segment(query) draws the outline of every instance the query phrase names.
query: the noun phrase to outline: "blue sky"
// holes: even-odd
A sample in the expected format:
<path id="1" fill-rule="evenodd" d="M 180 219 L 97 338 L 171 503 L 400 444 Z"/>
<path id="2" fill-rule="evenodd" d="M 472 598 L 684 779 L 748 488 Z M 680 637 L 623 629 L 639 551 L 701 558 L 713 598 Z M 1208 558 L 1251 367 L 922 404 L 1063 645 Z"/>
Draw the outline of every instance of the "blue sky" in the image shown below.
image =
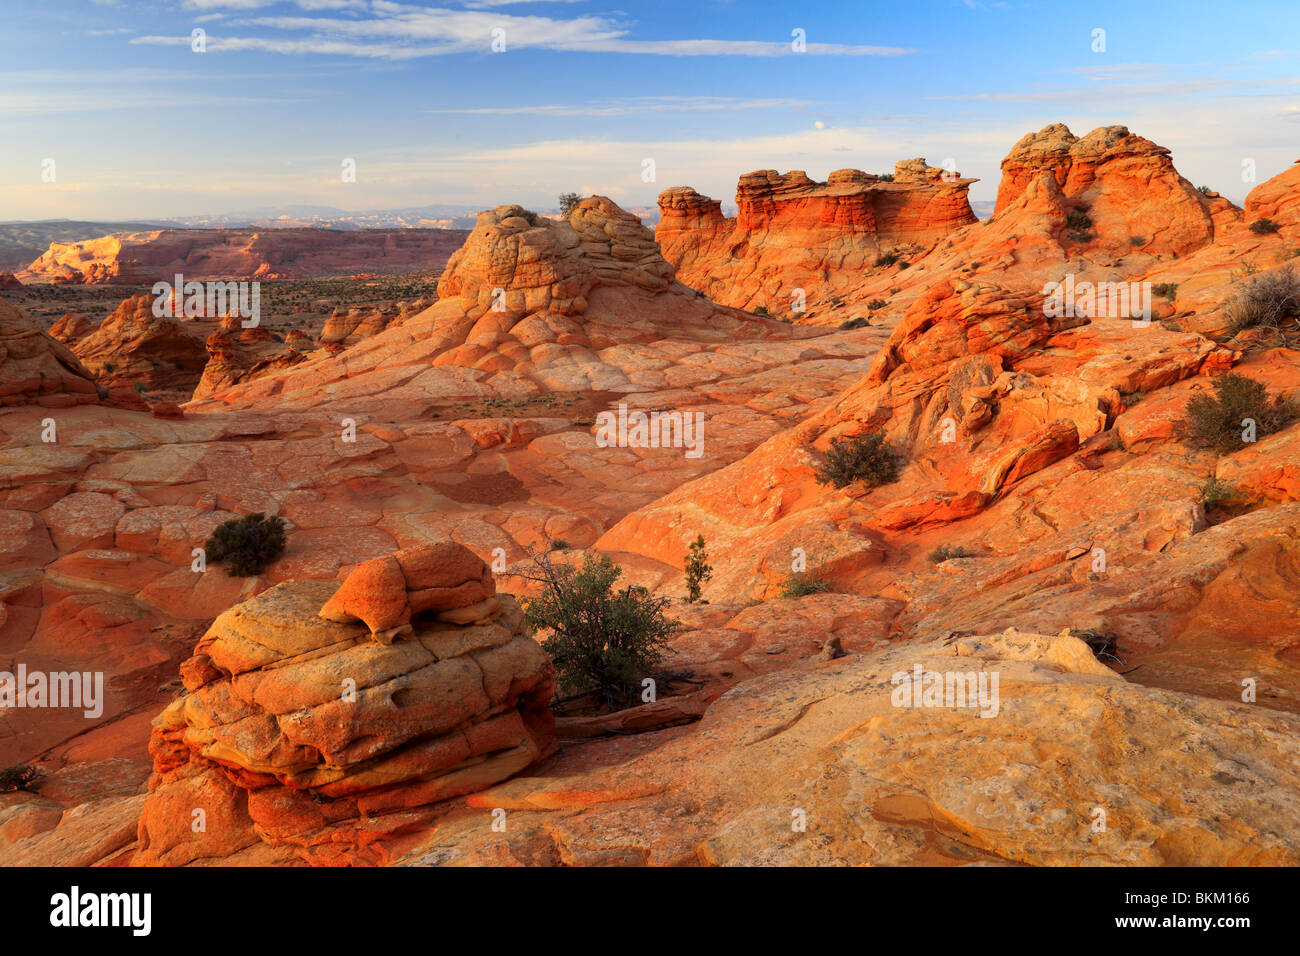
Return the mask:
<path id="1" fill-rule="evenodd" d="M 1300 6 L 1293 0 L 1238 2 L 979 2 L 975 0 L 792 3 L 697 0 L 398 2 L 387 0 L 0 0 L 0 220 L 54 218 L 161 218 L 304 202 L 360 210 L 440 203 L 552 207 L 559 191 L 601 192 L 630 207 L 651 205 L 660 189 L 686 184 L 730 203 L 739 174 L 758 168 L 803 169 L 816 179 L 844 166 L 884 172 L 897 160 L 920 155 L 982 179 L 970 192 L 975 201 L 994 198 L 1001 159 L 1021 134 L 1061 121 L 1080 135 L 1099 125 L 1121 124 L 1170 148 L 1182 173 L 1240 202 L 1252 184 L 1242 181 L 1242 160 L 1254 159 L 1262 181 L 1300 158 Z M 342 161 L 356 162 L 356 182 L 341 182 Z M 191 50 L 194 29 L 206 31 L 206 52 Z M 42 162 L 54 159 L 55 182 L 42 182 Z M 803 30 L 806 51 L 791 49 L 795 30 Z M 654 160 L 654 182 L 642 180 L 646 159 Z M 1096 29 L 1105 30 L 1105 50 L 1094 50 Z M 497 28 L 506 49 L 491 50 Z"/>

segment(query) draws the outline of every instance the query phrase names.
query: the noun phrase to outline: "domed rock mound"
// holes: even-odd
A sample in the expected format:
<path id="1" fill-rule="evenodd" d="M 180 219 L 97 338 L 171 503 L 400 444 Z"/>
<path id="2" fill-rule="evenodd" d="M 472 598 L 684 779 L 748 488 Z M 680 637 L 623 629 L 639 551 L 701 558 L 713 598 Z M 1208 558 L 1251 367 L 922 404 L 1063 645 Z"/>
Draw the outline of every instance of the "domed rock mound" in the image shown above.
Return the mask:
<path id="1" fill-rule="evenodd" d="M 442 615 L 415 615 L 402 638 L 386 645 L 374 641 L 366 624 L 325 620 L 321 607 L 339 604 L 329 581 L 288 581 L 220 615 L 181 670 L 186 692 L 156 718 L 150 747 L 155 771 L 140 821 L 137 865 L 176 865 L 235 856 L 251 862 L 299 860 L 323 864 L 383 861 L 366 848 L 375 838 L 418 822 L 426 805 L 500 782 L 553 751 L 553 665 L 526 629 L 522 611 L 510 597 L 498 597 L 455 622 Z M 458 545 L 401 552 L 401 561 L 419 571 L 419 583 L 444 598 L 432 604 L 468 606 L 477 595 L 461 590 L 463 565 L 483 563 Z M 193 807 L 205 807 L 206 831 L 191 829 Z"/>
<path id="2" fill-rule="evenodd" d="M 743 340 L 796 337 L 790 327 L 719 306 L 677 281 L 646 226 L 605 197 L 584 198 L 564 221 L 545 218 L 513 205 L 483 212 L 464 246 L 451 257 L 439 283 L 439 301 L 428 309 L 327 358 L 316 360 L 283 376 L 267 376 L 213 397 L 235 406 L 257 404 L 271 397 L 281 405 L 315 407 L 331 401 L 331 393 L 345 394 L 351 403 L 364 396 L 383 396 L 384 400 L 477 397 L 485 393 L 535 394 L 541 391 L 634 390 L 663 366 L 654 357 L 635 354 L 637 346 L 669 339 L 692 344 L 718 345 Z"/>
<path id="3" fill-rule="evenodd" d="M 33 403 L 49 407 L 61 407 L 98 401 L 97 390 L 90 373 L 70 350 L 48 334 L 20 308 L 0 299 L 0 407 Z"/>

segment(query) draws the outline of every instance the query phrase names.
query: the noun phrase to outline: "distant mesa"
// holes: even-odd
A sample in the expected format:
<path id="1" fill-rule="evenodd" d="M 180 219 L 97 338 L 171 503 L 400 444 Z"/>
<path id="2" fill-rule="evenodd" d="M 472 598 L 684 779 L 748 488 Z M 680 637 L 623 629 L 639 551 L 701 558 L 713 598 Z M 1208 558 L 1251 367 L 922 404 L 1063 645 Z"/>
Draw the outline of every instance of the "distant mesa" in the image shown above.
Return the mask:
<path id="1" fill-rule="evenodd" d="M 135 284 L 173 279 L 178 272 L 188 280 L 235 279 L 309 278 L 368 272 L 396 273 L 440 267 L 467 235 L 462 230 L 426 229 L 334 230 L 315 228 L 273 228 L 269 229 L 167 229 L 117 234 L 81 241 L 52 243 L 47 251 L 21 272 L 20 279 L 44 282 Z"/>

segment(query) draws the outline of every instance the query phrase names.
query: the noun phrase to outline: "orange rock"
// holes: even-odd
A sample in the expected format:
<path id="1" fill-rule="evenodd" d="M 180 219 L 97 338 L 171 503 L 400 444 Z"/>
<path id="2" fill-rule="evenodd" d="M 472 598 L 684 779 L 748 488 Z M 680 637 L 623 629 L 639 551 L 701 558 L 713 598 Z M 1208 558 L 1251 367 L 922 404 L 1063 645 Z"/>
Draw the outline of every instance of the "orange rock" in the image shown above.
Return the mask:
<path id="1" fill-rule="evenodd" d="M 108 386 L 133 386 L 139 383 L 151 388 L 189 387 L 197 381 L 207 360 L 207 353 L 201 341 L 191 335 L 174 319 L 154 316 L 153 312 L 154 296 L 138 295 L 127 299 L 92 332 L 75 340 L 71 348 L 99 381 Z"/>
<path id="2" fill-rule="evenodd" d="M 72 352 L 48 334 L 21 309 L 0 299 L 0 407 L 33 403 L 54 407 L 98 402 L 97 392 L 91 374 Z"/>
<path id="3" fill-rule="evenodd" d="M 445 542 L 401 551 L 357 565 L 319 612 L 322 618 L 335 622 L 364 621 L 380 642 L 389 643 L 397 634 L 409 632 L 411 615 L 425 611 L 452 612 L 473 607 L 477 616 L 456 621 L 466 623 L 495 611 L 495 584 L 488 566 L 470 550 L 454 542 Z"/>
<path id="4" fill-rule="evenodd" d="M 655 236 L 669 262 L 675 266 L 682 281 L 724 304 L 748 308 L 761 306 L 780 316 L 800 312 L 808 299 L 826 297 L 853 274 L 873 265 L 878 255 L 898 244 L 926 242 L 976 220 L 965 195 L 972 180 L 914 159 L 897 163 L 891 181 L 854 169 L 834 170 L 825 183 L 812 182 L 802 170 L 779 175 L 774 169 L 755 172 L 740 177 L 736 198 L 738 213 L 734 219 L 722 218 L 719 203 L 687 187 L 675 187 L 659 194 L 661 217 Z"/>

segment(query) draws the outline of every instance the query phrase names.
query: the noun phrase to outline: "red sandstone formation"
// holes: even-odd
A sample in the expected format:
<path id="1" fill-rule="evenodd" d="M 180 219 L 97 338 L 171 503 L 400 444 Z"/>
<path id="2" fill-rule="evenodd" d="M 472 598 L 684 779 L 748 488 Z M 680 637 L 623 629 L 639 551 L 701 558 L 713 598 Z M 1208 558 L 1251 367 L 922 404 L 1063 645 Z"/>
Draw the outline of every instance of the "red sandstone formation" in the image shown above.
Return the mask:
<path id="1" fill-rule="evenodd" d="M 931 244 L 935 238 L 976 220 L 965 195 L 972 180 L 913 159 L 897 163 L 892 181 L 853 169 L 832 171 L 826 183 L 813 182 L 802 170 L 779 175 L 774 169 L 742 175 L 737 190 L 738 215 L 733 219 L 722 218 L 719 203 L 685 186 L 665 190 L 659 197 L 661 218 L 654 235 L 683 281 L 717 301 L 746 308 L 766 307 L 773 315 L 794 313 L 792 296 L 800 289 L 808 299 L 825 297 L 846 277 L 872 266 L 879 254 L 903 243 Z"/>
<path id="2" fill-rule="evenodd" d="M 69 312 L 53 323 L 49 330 L 50 335 L 64 344 L 70 347 L 96 329 L 98 325 L 95 321 L 82 314 Z"/>
<path id="3" fill-rule="evenodd" d="M 138 295 L 127 299 L 92 332 L 75 340 L 72 346 L 74 352 L 99 381 L 107 385 L 134 385 L 140 382 L 150 388 L 190 388 L 202 375 L 208 356 L 202 342 L 174 319 L 153 315 L 154 298 L 150 295 Z"/>
<path id="4" fill-rule="evenodd" d="M 14 276 L 12 272 L 0 271 L 0 290 L 20 290 L 24 288 L 23 283 Z"/>
<path id="5" fill-rule="evenodd" d="M 21 309 L 0 299 L 0 406 L 11 406 L 31 403 L 49 407 L 57 407 L 97 402 L 97 391 L 91 375 L 72 352 L 45 332 Z"/>
<path id="6" fill-rule="evenodd" d="M 185 691 L 154 723 L 150 747 L 155 769 L 140 817 L 137 865 L 177 865 L 208 860 L 266 862 L 358 863 L 386 858 L 374 839 L 392 829 L 410 828 L 420 807 L 492 785 L 526 768 L 555 749 L 550 704 L 554 667 L 526 629 L 520 608 L 507 597 L 453 621 L 416 619 L 399 641 L 377 646 L 363 625 L 324 621 L 317 610 L 337 605 L 328 582 L 291 580 L 221 614 L 182 667 Z M 479 577 L 491 581 L 486 566 L 459 545 L 438 550 L 412 549 L 397 556 L 445 611 L 469 611 L 478 594 L 463 591 L 463 564 L 478 563 Z M 180 807 L 205 806 L 209 825 L 197 833 Z"/>
<path id="7" fill-rule="evenodd" d="M 1217 373 L 1232 367 L 1291 400 L 1300 398 L 1300 352 L 1223 329 L 1223 303 L 1242 289 L 1242 265 L 1282 270 L 1298 242 L 1296 166 L 1255 187 L 1243 213 L 1213 195 L 1190 195 L 1162 149 L 1113 128 L 1076 138 L 1051 126 L 1012 151 L 997 217 L 912 243 L 910 267 L 840 267 L 829 279 L 848 306 L 884 298 L 871 327 L 844 331 L 763 321 L 715 304 L 680 283 L 636 219 L 596 196 L 560 223 L 508 206 L 487 212 L 444 274 L 438 304 L 347 347 L 216 391 L 175 419 L 126 410 L 58 409 L 59 445 L 39 441 L 46 408 L 6 408 L 0 426 L 0 614 L 5 649 L 25 662 L 94 662 L 115 684 L 108 712 L 88 730 L 57 715 L 16 713 L 0 765 L 38 758 L 49 777 L 39 794 L 0 795 L 0 862 L 61 864 L 308 863 L 513 864 L 1297 864 L 1300 847 L 1292 741 L 1300 731 L 1300 661 L 1293 622 L 1300 571 L 1300 423 L 1220 455 L 1185 442 L 1176 425 Z M 550 757 L 549 668 L 511 598 L 483 565 L 555 541 L 613 556 L 631 583 L 680 598 L 686 543 L 704 534 L 714 572 L 698 605 L 677 603 L 667 670 L 698 682 L 618 713 L 560 717 L 556 734 L 586 741 Z M 754 189 L 822 197 L 747 204 L 751 222 L 788 212 L 805 238 L 839 223 L 850 263 L 886 196 L 917 210 L 925 188 L 841 179 L 821 190 L 782 177 Z M 226 518 L 255 510 L 285 518 L 289 550 L 261 577 L 246 580 L 192 568 L 193 551 Z M 892 707 L 891 674 L 915 669 L 997 672 L 1004 682 L 997 721 L 957 709 Z M 704 415 L 704 455 L 598 443 L 593 417 L 616 404 Z M 1150 320 L 1046 310 L 1043 285 L 1063 277 L 1178 284 Z M 834 488 L 815 480 L 831 442 L 879 429 L 903 459 L 897 482 Z M 670 197 L 678 233 L 702 235 L 701 249 L 734 232 L 712 202 L 683 190 Z M 1079 840 L 1101 792 L 1124 824 Z M 1099 662 L 1082 638 L 1116 637 L 1127 673 Z M 792 792 L 822 830 L 810 840 L 782 815 Z M 796 572 L 831 585 L 832 592 L 777 598 Z M 1259 679 L 1260 700 L 1245 705 L 1224 664 Z M 849 317 L 811 295 L 813 326 Z M 1232 486 L 1232 502 L 1216 507 L 1205 491 L 1211 476 Z M 487 836 L 496 809 L 510 813 L 508 839 Z M 193 807 L 208 808 L 206 832 L 191 829 Z M 760 259 L 735 251 L 737 277 Z M 184 691 L 163 683 L 180 668 Z"/>
<path id="8" fill-rule="evenodd" d="M 290 343 L 293 333 L 284 338 L 262 326 L 243 328 L 241 319 L 233 316 L 222 320 L 220 329 L 210 334 L 205 344 L 207 359 L 201 377 L 193 393 L 193 399 L 201 399 L 230 386 L 266 375 L 281 372 L 307 361 L 307 355 Z M 310 348 L 310 340 L 300 334 L 296 340 Z"/>

